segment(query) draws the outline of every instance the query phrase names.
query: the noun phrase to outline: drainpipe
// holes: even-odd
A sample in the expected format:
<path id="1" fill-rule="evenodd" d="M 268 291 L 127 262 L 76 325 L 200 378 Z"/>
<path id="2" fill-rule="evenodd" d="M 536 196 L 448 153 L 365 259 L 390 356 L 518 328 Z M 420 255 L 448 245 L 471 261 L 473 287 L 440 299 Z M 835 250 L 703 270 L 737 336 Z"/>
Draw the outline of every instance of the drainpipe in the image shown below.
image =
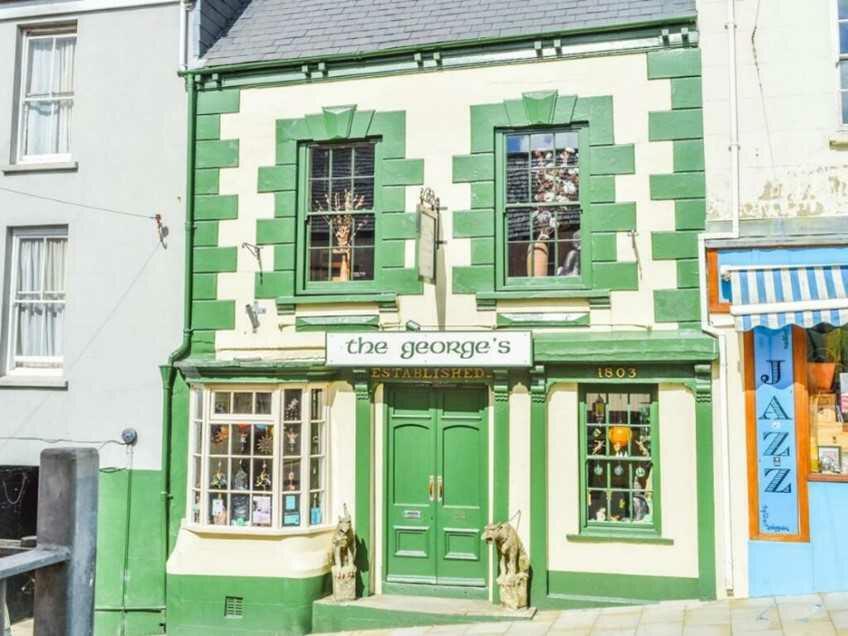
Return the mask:
<path id="1" fill-rule="evenodd" d="M 189 39 L 190 19 L 190 14 L 193 4 L 190 0 L 180 0 L 179 17 L 179 37 L 178 66 L 180 71 L 185 71 L 188 67 L 189 50 L 188 52 L 190 37 Z"/>
<path id="2" fill-rule="evenodd" d="M 724 521 L 722 533 L 724 546 L 724 586 L 728 596 L 733 596 L 735 587 L 733 533 L 733 509 L 731 496 L 732 468 L 730 457 L 731 448 L 730 439 L 729 383 L 727 357 L 727 331 L 713 328 L 709 320 L 706 257 L 706 241 L 710 239 L 734 239 L 739 237 L 740 228 L 739 224 L 741 192 L 738 92 L 738 66 L 736 40 L 737 27 L 735 5 L 735 0 L 728 0 L 726 28 L 728 35 L 729 123 L 730 195 L 731 231 L 727 232 L 700 233 L 698 241 L 698 246 L 701 322 L 702 331 L 718 339 L 719 348 L 719 399 L 721 406 L 719 410 L 719 426 L 723 436 L 723 447 L 721 457 L 723 514 Z"/>
<path id="3" fill-rule="evenodd" d="M 184 297 L 183 340 L 177 349 L 169 356 L 167 364 L 160 367 L 163 383 L 162 475 L 162 489 L 161 494 L 164 511 L 161 531 L 163 551 L 163 600 L 167 608 L 167 580 L 166 565 L 170 550 L 169 539 L 171 488 L 171 447 L 173 416 L 173 393 L 177 372 L 175 364 L 189 355 L 191 345 L 193 242 L 194 220 L 194 186 L 196 90 L 193 75 L 187 75 L 186 79 L 187 85 L 187 160 L 185 203 L 185 228 Z"/>

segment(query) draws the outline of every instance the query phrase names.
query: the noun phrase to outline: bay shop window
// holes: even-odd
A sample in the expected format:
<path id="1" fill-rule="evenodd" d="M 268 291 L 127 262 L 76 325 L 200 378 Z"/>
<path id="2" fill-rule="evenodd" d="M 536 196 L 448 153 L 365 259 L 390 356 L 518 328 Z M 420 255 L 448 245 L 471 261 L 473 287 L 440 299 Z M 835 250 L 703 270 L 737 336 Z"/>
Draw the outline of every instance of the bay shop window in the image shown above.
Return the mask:
<path id="1" fill-rule="evenodd" d="M 279 529 L 319 526 L 327 524 L 327 454 L 328 442 L 326 392 L 324 387 L 283 385 L 250 390 L 236 387 L 192 389 L 192 405 L 189 478 L 190 490 L 188 518 L 193 525 Z"/>

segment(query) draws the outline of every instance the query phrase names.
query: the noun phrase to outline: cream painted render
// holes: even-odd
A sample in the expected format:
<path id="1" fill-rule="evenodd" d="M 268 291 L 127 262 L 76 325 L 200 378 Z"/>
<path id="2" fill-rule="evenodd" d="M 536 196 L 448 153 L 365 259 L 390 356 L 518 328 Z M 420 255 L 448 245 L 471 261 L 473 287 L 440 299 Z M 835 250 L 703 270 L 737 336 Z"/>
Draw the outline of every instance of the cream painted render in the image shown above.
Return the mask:
<path id="1" fill-rule="evenodd" d="M 557 571 L 604 573 L 614 572 L 622 574 L 698 578 L 698 555 L 695 404 L 693 393 L 682 385 L 660 384 L 658 393 L 661 482 L 660 486 L 662 537 L 673 540 L 673 545 L 614 543 L 570 543 L 565 535 L 579 533 L 579 483 L 575 476 L 584 468 L 580 464 L 578 443 L 578 384 L 554 384 L 549 393 L 548 422 L 548 523 L 549 569 Z"/>
<path id="2" fill-rule="evenodd" d="M 763 2 L 736 2 L 739 94 L 742 192 L 740 205 L 742 218 L 774 218 L 841 215 L 848 213 L 848 131 L 841 123 L 838 66 L 839 49 L 835 0 L 800 2 L 793 0 L 770 0 Z M 729 87 L 727 0 L 697 0 L 703 75 L 704 131 L 709 219 L 730 219 Z M 755 44 L 751 35 L 756 27 Z M 830 147 L 833 140 L 840 148 Z"/>
<path id="3" fill-rule="evenodd" d="M 273 219 L 273 194 L 257 193 L 257 169 L 275 164 L 275 120 L 301 117 L 330 105 L 356 103 L 360 110 L 406 111 L 406 157 L 424 159 L 425 185 L 434 189 L 447 211 L 442 214 L 442 237 L 449 239 L 444 251 L 447 267 L 470 264 L 470 240 L 452 238 L 452 211 L 469 209 L 470 185 L 452 181 L 452 157 L 470 152 L 470 106 L 519 97 L 525 91 L 557 89 L 562 95 L 613 95 L 615 105 L 614 122 L 616 144 L 635 144 L 637 174 L 616 177 L 617 202 L 637 201 L 637 231 L 634 237 L 621 232 L 618 241 L 641 260 L 640 292 L 613 292 L 611 310 L 592 310 L 593 327 L 604 329 L 612 326 L 675 329 L 674 322 L 654 326 L 652 289 L 676 288 L 677 276 L 675 261 L 654 262 L 651 258 L 651 231 L 674 230 L 674 202 L 650 200 L 649 174 L 672 173 L 672 142 L 648 142 L 648 111 L 670 110 L 670 80 L 647 80 L 646 59 L 642 53 L 626 55 L 444 71 L 426 75 L 427 91 L 421 89 L 422 77 L 406 75 L 279 87 L 242 89 L 239 112 L 221 115 L 221 139 L 239 139 L 239 167 L 220 170 L 220 193 L 239 195 L 239 218 L 219 222 L 219 246 L 238 246 L 238 272 L 218 274 L 218 298 L 236 300 L 236 329 L 216 332 L 216 349 L 220 358 L 246 356 L 321 357 L 322 334 L 294 332 L 294 316 L 277 316 L 273 299 L 256 301 L 266 312 L 260 315 L 261 325 L 255 335 L 243 305 L 254 302 L 254 273 L 259 270 L 257 261 L 240 244 L 256 242 L 256 219 Z M 381 313 L 382 327 L 396 327 L 411 319 L 426 327 L 437 326 L 435 285 L 425 284 L 422 296 L 400 296 L 398 313 Z M 474 296 L 448 293 L 446 323 L 452 328 L 493 327 L 496 312 L 477 310 Z M 328 306 L 297 309 L 297 315 L 364 313 L 365 307 Z M 549 307 L 589 310 L 588 302 L 549 303 Z M 407 211 L 414 211 L 419 188 L 407 187 Z M 263 268 L 272 269 L 273 248 L 262 248 Z M 510 303 L 510 308 L 533 307 L 531 303 Z M 450 275 L 441 278 L 440 284 L 450 285 Z"/>

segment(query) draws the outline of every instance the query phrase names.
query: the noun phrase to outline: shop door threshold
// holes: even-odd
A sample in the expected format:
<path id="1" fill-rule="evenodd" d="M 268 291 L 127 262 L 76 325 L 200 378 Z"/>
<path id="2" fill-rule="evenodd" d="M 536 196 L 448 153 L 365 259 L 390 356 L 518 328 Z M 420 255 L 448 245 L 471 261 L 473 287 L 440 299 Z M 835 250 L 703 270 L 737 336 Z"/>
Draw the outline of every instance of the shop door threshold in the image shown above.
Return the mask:
<path id="1" fill-rule="evenodd" d="M 471 599 L 487 601 L 489 597 L 488 588 L 480 586 L 449 585 L 430 583 L 419 583 L 383 581 L 383 595 L 396 595 L 449 598 L 454 599 Z"/>

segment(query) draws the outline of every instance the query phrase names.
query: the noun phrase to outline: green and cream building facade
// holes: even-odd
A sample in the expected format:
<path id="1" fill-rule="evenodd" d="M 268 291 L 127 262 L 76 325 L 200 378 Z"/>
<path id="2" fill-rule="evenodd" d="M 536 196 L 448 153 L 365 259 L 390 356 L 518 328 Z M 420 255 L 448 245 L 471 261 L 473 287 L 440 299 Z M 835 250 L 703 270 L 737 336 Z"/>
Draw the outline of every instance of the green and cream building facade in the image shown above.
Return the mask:
<path id="1" fill-rule="evenodd" d="M 365 56 L 255 63 L 214 57 L 186 77 L 190 102 L 190 308 L 185 346 L 173 358 L 165 404 L 170 472 L 169 549 L 167 568 L 167 633 L 293 633 L 392 623 L 358 608 L 315 602 L 329 594 L 331 540 L 338 516 L 350 510 L 357 541 L 358 592 L 366 595 L 457 596 L 498 601 L 497 558 L 479 536 L 487 522 L 511 521 L 531 559 L 530 600 L 534 608 L 569 607 L 717 596 L 712 422 L 714 341 L 700 331 L 697 234 L 704 227 L 705 195 L 700 52 L 691 12 L 587 33 L 461 46 L 426 46 Z"/>

